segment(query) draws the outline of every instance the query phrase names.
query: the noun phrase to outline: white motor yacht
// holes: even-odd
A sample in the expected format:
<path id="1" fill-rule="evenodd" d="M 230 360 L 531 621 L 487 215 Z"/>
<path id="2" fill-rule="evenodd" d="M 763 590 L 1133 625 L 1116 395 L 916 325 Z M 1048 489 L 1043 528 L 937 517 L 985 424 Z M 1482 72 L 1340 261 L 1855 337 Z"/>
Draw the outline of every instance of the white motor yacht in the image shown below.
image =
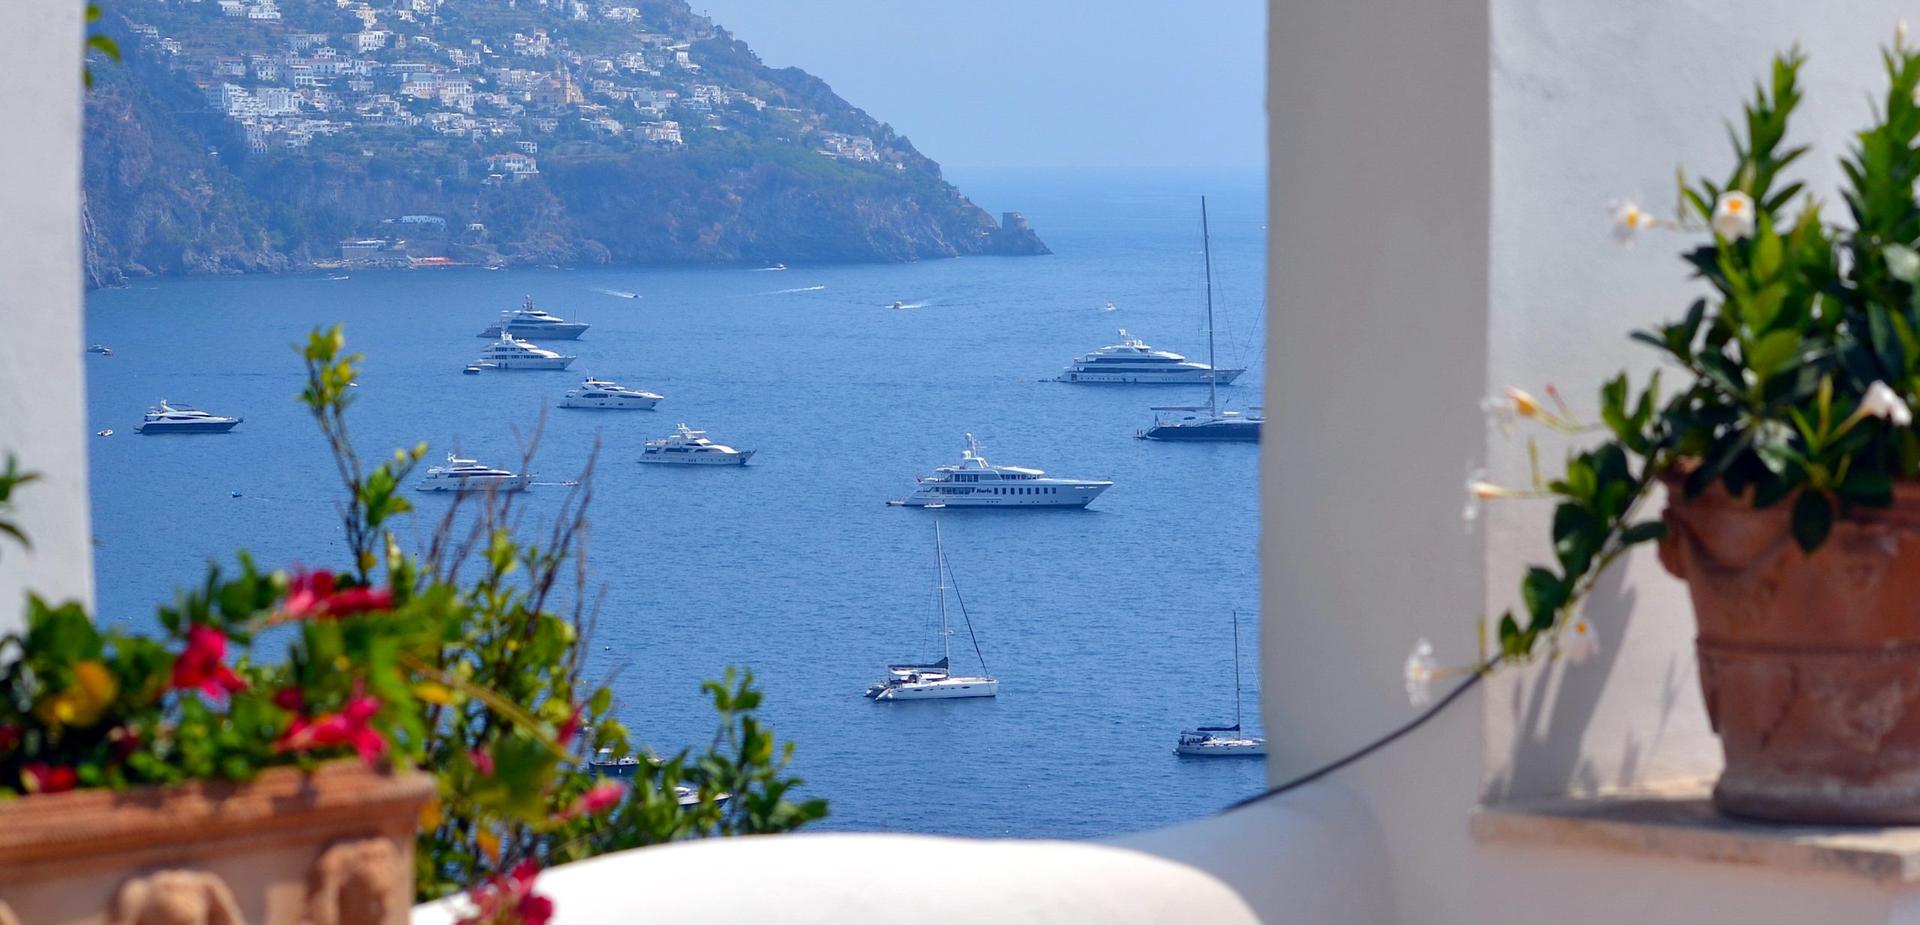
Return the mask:
<path id="1" fill-rule="evenodd" d="M 526 490 L 532 476 L 485 465 L 449 452 L 446 465 L 430 467 L 424 477 L 417 482 L 416 489 L 423 491 L 447 491 L 456 492 L 489 491 L 508 492 Z"/>
<path id="2" fill-rule="evenodd" d="M 495 342 L 489 345 L 472 365 L 484 369 L 513 370 L 564 370 L 577 358 L 540 347 L 531 342 L 515 338 L 512 334 L 503 332 Z"/>
<path id="3" fill-rule="evenodd" d="M 180 404 L 173 404 L 163 399 L 159 404 L 150 408 L 145 414 L 142 422 L 134 426 L 137 433 L 144 434 L 193 433 L 226 433 L 242 422 L 242 418 L 221 416 Z"/>
<path id="4" fill-rule="evenodd" d="M 936 558 L 936 583 L 935 590 L 943 651 L 943 657 L 937 662 L 929 664 L 898 664 L 889 666 L 887 678 L 869 687 L 864 696 L 877 701 L 897 701 L 996 697 L 998 680 L 985 673 L 985 666 L 972 625 L 956 585 L 955 594 L 982 670 L 980 676 L 958 676 L 951 673 L 950 632 L 945 601 L 951 569 L 944 555 L 939 523 L 935 521 Z"/>
<path id="5" fill-rule="evenodd" d="M 705 431 L 692 429 L 683 423 L 678 425 L 675 432 L 667 437 L 646 442 L 640 462 L 651 464 L 743 466 L 753 454 L 754 450 L 741 450 L 715 442 L 708 438 Z"/>
<path id="6" fill-rule="evenodd" d="M 1155 349 L 1121 328 L 1121 342 L 1075 358 L 1055 381 L 1072 383 L 1121 384 L 1231 384 L 1245 369 L 1217 369 L 1169 351 Z"/>
<path id="7" fill-rule="evenodd" d="M 495 337 L 503 333 L 542 340 L 564 340 L 577 339 L 590 327 L 589 323 L 568 321 L 535 306 L 531 296 L 527 296 L 521 308 L 501 311 L 501 319 L 482 331 L 478 336 L 485 337 Z M 624 297 L 633 297 L 631 293 Z"/>
<path id="8" fill-rule="evenodd" d="M 960 463 L 938 467 L 931 475 L 918 478 L 915 492 L 907 498 L 889 503 L 899 506 L 923 507 L 933 505 L 953 507 L 1053 507 L 1084 508 L 1114 483 L 1106 480 L 1077 479 L 1049 476 L 1043 470 L 1023 467 L 991 465 L 981 454 L 975 437 L 969 432 Z"/>
<path id="9" fill-rule="evenodd" d="M 567 391 L 559 404 L 563 408 L 645 410 L 652 409 L 664 397 L 659 394 L 625 387 L 616 382 L 588 377 L 581 385 Z"/>
<path id="10" fill-rule="evenodd" d="M 1176 748 L 1177 755 L 1199 757 L 1265 756 L 1266 752 L 1266 738 L 1245 734 L 1242 728 L 1237 609 L 1233 614 L 1235 721 L 1231 726 L 1201 726 L 1193 730 L 1183 730 L 1179 736 Z"/>

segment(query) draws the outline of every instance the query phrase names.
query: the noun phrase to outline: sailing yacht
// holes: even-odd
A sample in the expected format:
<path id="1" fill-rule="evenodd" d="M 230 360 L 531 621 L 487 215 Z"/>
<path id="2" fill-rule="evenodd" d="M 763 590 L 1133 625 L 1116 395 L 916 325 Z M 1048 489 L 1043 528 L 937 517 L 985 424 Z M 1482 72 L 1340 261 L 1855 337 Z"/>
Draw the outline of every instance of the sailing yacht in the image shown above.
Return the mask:
<path id="1" fill-rule="evenodd" d="M 1175 441 L 1258 442 L 1264 417 L 1256 407 L 1250 414 L 1233 411 L 1222 412 L 1218 407 L 1216 379 L 1224 376 L 1208 376 L 1208 403 L 1204 406 L 1156 406 L 1152 410 L 1162 413 L 1151 427 L 1135 433 L 1141 439 Z M 1205 197 L 1201 198 L 1204 255 L 1205 253 L 1208 368 L 1213 369 L 1215 347 L 1210 242 Z M 1177 412 L 1179 416 L 1167 417 L 1164 412 Z"/>
<path id="2" fill-rule="evenodd" d="M 1258 756 L 1266 755 L 1266 738 L 1247 735 L 1242 730 L 1237 609 L 1233 611 L 1235 722 L 1230 726 L 1200 726 L 1193 730 L 1185 730 L 1180 733 L 1176 749 L 1178 755 L 1197 757 Z"/>
<path id="3" fill-rule="evenodd" d="M 939 616 L 943 656 L 938 662 L 927 664 L 895 664 L 889 666 L 887 678 L 870 686 L 864 696 L 877 701 L 892 701 L 996 697 L 997 679 L 984 675 L 985 665 L 970 620 L 956 584 L 953 589 L 982 669 L 983 676 L 956 676 L 951 672 L 950 632 L 945 602 L 947 587 L 946 580 L 952 573 L 944 555 L 939 523 L 935 521 L 936 568 L 936 599 Z"/>

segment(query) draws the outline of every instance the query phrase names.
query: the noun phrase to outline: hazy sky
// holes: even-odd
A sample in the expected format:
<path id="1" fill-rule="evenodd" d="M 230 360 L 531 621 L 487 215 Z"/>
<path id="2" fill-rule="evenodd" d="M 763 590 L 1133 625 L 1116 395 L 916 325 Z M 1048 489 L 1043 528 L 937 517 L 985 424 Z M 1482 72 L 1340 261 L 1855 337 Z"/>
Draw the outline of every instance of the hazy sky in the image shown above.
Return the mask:
<path id="1" fill-rule="evenodd" d="M 771 66 L 798 66 L 827 81 L 843 97 L 908 136 L 922 152 L 949 168 L 1062 167 L 1136 167 L 1256 170 L 1264 163 L 1264 0 L 843 0 L 692 0 L 692 5 L 746 42 Z"/>

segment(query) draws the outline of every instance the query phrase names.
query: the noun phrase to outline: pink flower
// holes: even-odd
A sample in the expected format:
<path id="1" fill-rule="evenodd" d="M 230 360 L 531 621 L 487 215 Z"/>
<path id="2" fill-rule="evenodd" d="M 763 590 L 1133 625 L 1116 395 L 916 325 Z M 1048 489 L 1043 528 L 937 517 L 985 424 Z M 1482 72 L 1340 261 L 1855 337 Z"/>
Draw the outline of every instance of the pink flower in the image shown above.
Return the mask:
<path id="1" fill-rule="evenodd" d="M 352 698 L 340 712 L 311 720 L 296 716 L 287 731 L 276 744 L 276 749 L 282 751 L 307 751 L 322 748 L 352 746 L 364 761 L 371 764 L 383 754 L 387 744 L 385 738 L 369 724 L 381 704 L 375 697 L 361 695 Z"/>
<path id="2" fill-rule="evenodd" d="M 223 663 L 228 638 L 221 631 L 202 624 L 194 624 L 188 631 L 185 649 L 177 657 L 171 671 L 170 689 L 198 689 L 209 696 L 218 697 L 245 689 L 246 684 Z"/>
<path id="3" fill-rule="evenodd" d="M 21 781 L 28 793 L 58 793 L 73 790 L 77 785 L 77 775 L 73 768 L 36 762 L 23 765 L 20 770 Z"/>
<path id="4" fill-rule="evenodd" d="M 536 862 L 527 859 L 507 874 L 494 876 L 470 891 L 468 897 L 475 907 L 472 914 L 457 920 L 456 925 L 547 925 L 555 911 L 552 899 L 533 893 L 534 882 L 540 871 Z"/>
<path id="5" fill-rule="evenodd" d="M 495 763 L 490 753 L 482 749 L 475 749 L 469 752 L 469 759 L 479 773 L 485 776 L 492 776 L 495 772 Z"/>
<path id="6" fill-rule="evenodd" d="M 388 610 L 392 607 L 393 597 L 389 589 L 365 587 L 351 587 L 336 591 L 336 577 L 331 571 L 300 571 L 291 581 L 283 612 L 287 617 L 298 620 L 319 617 L 339 618 L 359 613 Z"/>
<path id="7" fill-rule="evenodd" d="M 580 730 L 582 710 L 580 706 L 576 705 L 568 717 L 559 727 L 557 731 L 558 744 L 563 748 L 567 747 Z"/>
<path id="8" fill-rule="evenodd" d="M 286 687 L 273 694 L 272 703 L 289 712 L 299 713 L 304 711 L 304 699 L 302 691 L 297 687 Z"/>
<path id="9" fill-rule="evenodd" d="M 563 820 L 600 815 L 616 807 L 626 793 L 626 787 L 622 784 L 612 781 L 604 781 L 591 788 L 580 796 L 575 803 L 559 816 Z"/>

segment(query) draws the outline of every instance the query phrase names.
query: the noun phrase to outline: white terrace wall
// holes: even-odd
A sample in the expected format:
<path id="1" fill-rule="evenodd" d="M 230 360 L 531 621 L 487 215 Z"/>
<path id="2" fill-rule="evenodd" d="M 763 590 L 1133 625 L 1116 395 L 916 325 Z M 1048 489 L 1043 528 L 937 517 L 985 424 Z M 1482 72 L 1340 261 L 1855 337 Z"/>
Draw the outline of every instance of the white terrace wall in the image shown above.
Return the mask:
<path id="1" fill-rule="evenodd" d="M 1400 685 L 1403 660 L 1417 638 L 1432 638 L 1443 663 L 1469 665 L 1477 655 L 1476 619 L 1515 605 L 1524 563 L 1547 558 L 1547 508 L 1519 502 L 1490 508 L 1474 535 L 1462 529 L 1463 475 L 1477 463 L 1508 483 L 1525 483 L 1526 445 L 1487 426 L 1476 401 L 1510 384 L 1536 392 L 1554 382 L 1590 417 L 1599 382 L 1625 367 L 1643 379 L 1654 358 L 1626 340 L 1629 329 L 1678 315 L 1698 290 L 1678 258 L 1682 237 L 1656 234 L 1627 250 L 1609 238 L 1609 201 L 1629 197 L 1671 213 L 1677 165 L 1722 178 L 1731 164 L 1724 126 L 1776 52 L 1798 43 L 1811 57 L 1796 139 L 1819 143 L 1804 171 L 1834 211 L 1834 166 L 1881 80 L 1877 51 L 1908 6 L 1884 0 L 1813 4 L 1790 0 L 1490 0 L 1486 4 L 1395 0 L 1270 2 L 1270 436 L 1263 446 L 1263 701 L 1276 781 L 1342 753 L 1412 716 Z M 1602 586 L 1589 610 L 1604 652 L 1582 665 L 1504 674 L 1413 737 L 1338 776 L 1383 827 L 1400 921 L 1845 921 L 1912 913 L 1910 898 L 1721 866 L 1639 861 L 1620 856 L 1479 849 L 1469 840 L 1467 815 L 1475 802 L 1563 794 L 1718 771 L 1719 756 L 1700 704 L 1684 590 L 1644 553 Z M 1498 897 L 1550 902 L 1553 910 L 1501 903 Z M 1547 440 L 1542 459 L 1555 466 L 1563 447 Z"/>
<path id="2" fill-rule="evenodd" d="M 92 600 L 92 565 L 88 505 L 80 253 L 81 81 L 82 4 L 38 0 L 12 6 L 0 35 L 0 61 L 7 61 L 5 81 L 0 82 L 0 124 L 8 128 L 9 141 L 0 148 L 0 332 L 0 462 L 10 453 L 44 478 L 19 493 L 18 514 L 34 545 L 28 553 L 0 538 L 0 632 L 18 625 L 25 590 L 32 589 L 52 598 Z"/>

